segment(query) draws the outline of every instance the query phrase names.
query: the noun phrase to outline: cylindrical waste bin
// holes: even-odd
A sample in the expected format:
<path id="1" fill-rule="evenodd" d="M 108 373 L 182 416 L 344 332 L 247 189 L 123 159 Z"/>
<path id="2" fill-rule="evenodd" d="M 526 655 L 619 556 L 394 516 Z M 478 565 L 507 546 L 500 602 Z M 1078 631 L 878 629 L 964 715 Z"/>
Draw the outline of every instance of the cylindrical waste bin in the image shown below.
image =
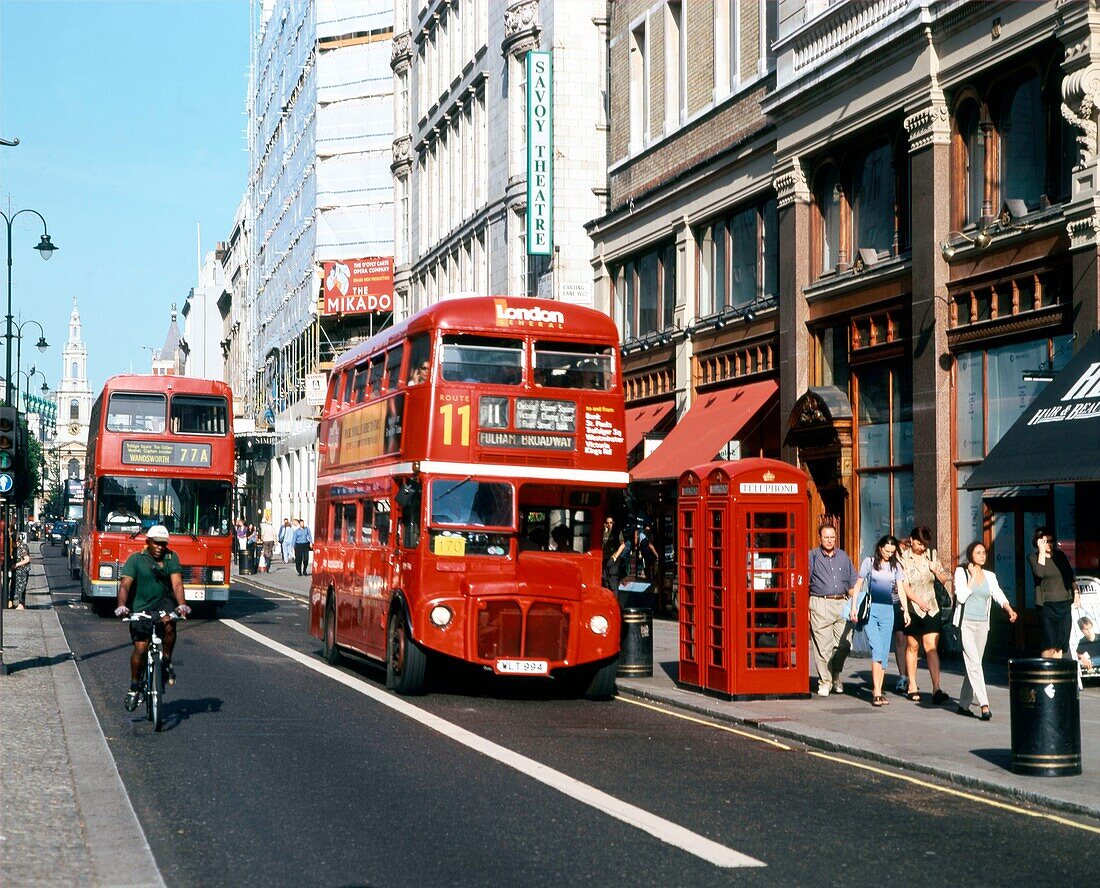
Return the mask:
<path id="1" fill-rule="evenodd" d="M 1038 776 L 1069 776 L 1082 774 L 1080 716 L 1077 682 L 1078 667 L 1074 659 L 1030 658 L 1009 660 L 1009 675 L 1012 771 L 1019 774 Z"/>
<path id="2" fill-rule="evenodd" d="M 616 674 L 621 677 L 647 677 L 653 674 L 652 610 L 646 608 L 622 608 L 622 621 L 619 663 Z"/>

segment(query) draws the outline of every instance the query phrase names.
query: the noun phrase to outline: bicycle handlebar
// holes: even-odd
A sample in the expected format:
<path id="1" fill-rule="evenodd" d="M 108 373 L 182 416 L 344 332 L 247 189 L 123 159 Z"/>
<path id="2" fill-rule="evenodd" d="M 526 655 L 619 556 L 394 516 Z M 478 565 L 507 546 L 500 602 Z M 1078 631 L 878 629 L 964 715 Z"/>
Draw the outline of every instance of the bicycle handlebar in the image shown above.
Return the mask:
<path id="1" fill-rule="evenodd" d="M 128 616 L 121 617 L 121 621 L 126 622 L 135 622 L 144 619 L 158 619 L 154 615 L 147 612 L 133 612 Z M 161 612 L 159 615 L 160 618 L 166 617 L 170 620 L 174 621 L 179 620 L 186 620 L 186 617 L 179 614 L 175 611 Z"/>

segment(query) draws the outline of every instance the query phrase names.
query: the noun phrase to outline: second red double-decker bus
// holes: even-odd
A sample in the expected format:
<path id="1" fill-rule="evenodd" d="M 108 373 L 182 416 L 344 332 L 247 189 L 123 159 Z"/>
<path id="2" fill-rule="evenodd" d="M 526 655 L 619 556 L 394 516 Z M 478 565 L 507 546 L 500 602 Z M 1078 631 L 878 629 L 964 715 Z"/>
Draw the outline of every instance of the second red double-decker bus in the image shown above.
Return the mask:
<path id="1" fill-rule="evenodd" d="M 175 376 L 120 375 L 110 378 L 91 409 L 85 483 L 85 502 L 82 530 L 82 594 L 102 616 L 114 610 L 121 566 L 132 553 L 145 547 L 144 531 L 157 523 L 168 527 L 172 548 L 180 558 L 187 601 L 205 606 L 209 612 L 228 601 L 232 530 L 231 511 L 235 460 L 230 387 L 222 382 Z"/>
<path id="2" fill-rule="evenodd" d="M 323 640 L 326 659 L 334 662 L 342 648 L 386 662 L 388 683 L 404 694 L 421 691 L 430 663 L 450 658 L 481 665 L 503 675 L 572 676 L 590 697 L 613 694 L 619 643 L 619 610 L 615 596 L 601 586 L 601 533 L 612 495 L 627 485 L 623 399 L 618 362 L 618 331 L 609 317 L 591 309 L 539 299 L 474 297 L 444 300 L 343 355 L 333 369 L 321 429 L 310 631 Z"/>

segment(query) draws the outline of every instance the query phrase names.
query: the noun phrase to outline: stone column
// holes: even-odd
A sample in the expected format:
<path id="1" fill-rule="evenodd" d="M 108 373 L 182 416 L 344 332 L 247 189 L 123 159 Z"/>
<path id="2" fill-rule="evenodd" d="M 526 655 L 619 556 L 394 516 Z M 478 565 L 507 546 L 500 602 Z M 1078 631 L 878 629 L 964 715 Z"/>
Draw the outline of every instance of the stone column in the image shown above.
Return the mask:
<path id="1" fill-rule="evenodd" d="M 1065 210 L 1072 261 L 1075 349 L 1079 349 L 1100 326 L 1100 286 L 1098 282 L 1097 245 L 1100 232 L 1100 160 L 1098 154 L 1097 136 L 1100 99 L 1100 14 L 1092 3 L 1068 4 L 1060 5 L 1058 12 L 1059 26 L 1055 34 L 1065 47 L 1062 113 L 1075 132 L 1079 148 L 1078 162 L 1073 169 L 1071 199 Z"/>
<path id="2" fill-rule="evenodd" d="M 781 430 L 784 435 L 788 419 L 799 397 L 807 391 L 810 377 L 809 358 L 808 309 L 803 289 L 810 283 L 810 194 L 801 160 L 795 156 L 779 160 L 773 169 L 779 221 L 779 321 L 780 419 Z M 781 457 L 786 461 L 797 466 L 797 449 L 784 443 Z"/>
<path id="3" fill-rule="evenodd" d="M 911 166 L 912 346 L 914 514 L 916 523 L 928 525 L 944 558 L 952 551 L 951 518 L 956 497 L 952 482 L 951 459 L 951 360 L 947 340 L 949 317 L 947 291 L 949 267 L 940 250 L 950 230 L 950 119 L 944 96 L 935 85 L 903 120 L 908 133 Z M 895 528 L 899 536 L 908 532 L 909 528 Z"/>
<path id="4" fill-rule="evenodd" d="M 698 260 L 698 248 L 691 230 L 689 218 L 685 215 L 674 223 L 677 253 L 677 303 L 675 311 L 675 321 L 680 330 L 686 330 L 692 318 L 696 304 L 696 271 Z M 694 351 L 692 336 L 684 335 L 675 344 L 675 396 L 677 415 L 682 417 L 694 400 L 692 372 Z"/>

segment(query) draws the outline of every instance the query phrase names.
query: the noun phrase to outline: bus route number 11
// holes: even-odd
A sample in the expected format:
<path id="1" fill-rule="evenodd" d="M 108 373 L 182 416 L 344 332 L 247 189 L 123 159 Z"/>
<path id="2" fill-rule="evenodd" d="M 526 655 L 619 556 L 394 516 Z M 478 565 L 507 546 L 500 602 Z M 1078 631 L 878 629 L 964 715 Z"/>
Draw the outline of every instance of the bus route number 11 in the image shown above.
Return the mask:
<path id="1" fill-rule="evenodd" d="M 470 443 L 470 416 L 471 408 L 469 404 L 459 405 L 456 410 L 454 404 L 443 404 L 438 408 L 443 417 L 443 446 L 451 446 L 454 442 L 454 437 L 456 414 L 459 428 L 459 443 L 464 447 L 468 447 Z"/>

